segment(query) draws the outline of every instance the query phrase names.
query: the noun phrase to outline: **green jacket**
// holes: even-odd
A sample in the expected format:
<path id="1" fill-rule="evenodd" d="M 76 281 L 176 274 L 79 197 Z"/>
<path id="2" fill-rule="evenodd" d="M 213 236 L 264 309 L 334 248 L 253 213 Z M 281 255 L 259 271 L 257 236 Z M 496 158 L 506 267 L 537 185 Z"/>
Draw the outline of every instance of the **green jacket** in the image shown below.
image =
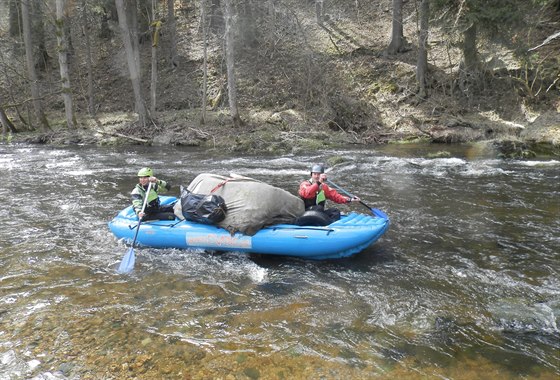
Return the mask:
<path id="1" fill-rule="evenodd" d="M 161 180 L 157 180 L 157 182 L 153 183 L 148 196 L 148 200 L 145 211 L 146 213 L 153 212 L 157 212 L 159 208 L 160 204 L 158 194 L 167 192 L 172 187 L 165 181 Z M 138 183 L 133 190 L 131 194 L 132 205 L 136 214 L 140 213 L 142 209 L 143 204 L 146 193 L 147 187 L 145 188 Z"/>

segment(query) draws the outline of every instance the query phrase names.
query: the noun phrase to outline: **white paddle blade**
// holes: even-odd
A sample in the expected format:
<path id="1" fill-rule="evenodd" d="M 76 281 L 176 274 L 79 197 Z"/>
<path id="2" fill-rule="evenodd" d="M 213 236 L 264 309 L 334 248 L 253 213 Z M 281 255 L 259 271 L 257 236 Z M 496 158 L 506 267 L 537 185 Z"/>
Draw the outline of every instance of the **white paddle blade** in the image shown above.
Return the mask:
<path id="1" fill-rule="evenodd" d="M 127 273 L 131 272 L 134 267 L 135 261 L 135 255 L 133 247 L 131 247 L 127 252 L 123 258 L 123 259 L 120 264 L 118 269 L 118 273 Z"/>

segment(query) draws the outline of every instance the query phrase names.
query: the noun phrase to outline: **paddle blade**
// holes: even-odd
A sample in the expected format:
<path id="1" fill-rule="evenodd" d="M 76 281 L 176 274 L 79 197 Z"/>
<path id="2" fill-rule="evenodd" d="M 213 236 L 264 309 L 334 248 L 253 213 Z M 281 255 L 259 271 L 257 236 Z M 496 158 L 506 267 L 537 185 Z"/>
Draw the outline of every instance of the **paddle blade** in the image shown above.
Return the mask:
<path id="1" fill-rule="evenodd" d="M 134 249 L 132 246 L 127 252 L 123 258 L 117 271 L 117 272 L 122 274 L 124 273 L 128 273 L 133 270 L 135 262 L 135 256 Z"/>
<path id="2" fill-rule="evenodd" d="M 373 208 L 370 210 L 374 213 L 373 214 L 379 217 L 387 220 L 388 218 L 388 216 L 382 211 L 378 209 Z"/>

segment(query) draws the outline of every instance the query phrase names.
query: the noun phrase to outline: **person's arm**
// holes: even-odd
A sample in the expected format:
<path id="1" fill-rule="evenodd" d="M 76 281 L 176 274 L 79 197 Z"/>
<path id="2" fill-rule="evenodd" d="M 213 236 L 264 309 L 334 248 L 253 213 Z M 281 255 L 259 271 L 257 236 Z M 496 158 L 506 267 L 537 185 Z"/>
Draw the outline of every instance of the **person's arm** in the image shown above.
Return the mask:
<path id="1" fill-rule="evenodd" d="M 300 185 L 298 193 L 302 198 L 307 199 L 312 199 L 316 197 L 316 194 L 319 190 L 319 185 L 316 183 L 311 184 L 309 181 L 303 181 Z"/>
<path id="2" fill-rule="evenodd" d="M 324 184 L 323 183 L 322 187 L 325 194 L 326 198 L 336 203 L 342 204 L 351 202 L 352 199 L 350 197 L 344 196 L 339 193 L 334 189 L 330 188 L 328 185 Z"/>
<path id="3" fill-rule="evenodd" d="M 161 193 L 165 193 L 170 190 L 171 186 L 167 181 L 162 180 L 158 179 L 155 177 L 150 177 L 149 181 L 157 185 L 156 189 L 158 194 Z"/>
<path id="4" fill-rule="evenodd" d="M 353 196 L 355 197 L 346 196 L 342 195 L 336 191 L 337 190 L 331 188 L 324 184 L 323 185 L 323 190 L 325 193 L 326 198 L 340 204 L 345 203 L 355 202 L 359 202 L 361 200 L 359 197 Z"/>
<path id="5" fill-rule="evenodd" d="M 142 209 L 143 205 L 144 196 L 136 186 L 132 191 L 131 196 L 131 200 L 132 206 L 137 216 L 142 217 L 139 215 Z"/>

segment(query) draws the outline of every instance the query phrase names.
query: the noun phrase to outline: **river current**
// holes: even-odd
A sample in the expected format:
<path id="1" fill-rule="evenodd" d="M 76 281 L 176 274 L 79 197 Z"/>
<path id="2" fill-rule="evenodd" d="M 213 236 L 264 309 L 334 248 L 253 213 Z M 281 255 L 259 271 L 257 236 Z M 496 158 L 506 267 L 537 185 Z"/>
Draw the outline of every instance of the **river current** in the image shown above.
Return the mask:
<path id="1" fill-rule="evenodd" d="M 0 379 L 398 379 L 558 379 L 560 372 L 560 160 L 547 158 L 522 161 L 498 160 L 464 146 L 442 147 L 452 152 L 449 158 L 425 158 L 442 146 L 382 146 L 371 149 L 348 149 L 278 156 L 210 153 L 196 149 L 161 147 L 56 147 L 0 144 L 0 193 L 4 203 L 0 213 Z M 346 160 L 329 171 L 329 179 L 390 216 L 392 226 L 380 240 L 352 258 L 319 262 L 277 257 L 167 249 L 136 248 L 136 267 L 129 276 L 115 272 L 128 247 L 111 235 L 106 223 L 128 204 L 139 167 L 152 166 L 157 177 L 186 186 L 199 172 L 242 174 L 296 193 L 299 182 L 309 176 L 310 165 L 339 156 Z M 340 206 L 341 211 L 369 211 L 357 203 Z M 176 185 L 170 195 L 179 195 Z"/>

